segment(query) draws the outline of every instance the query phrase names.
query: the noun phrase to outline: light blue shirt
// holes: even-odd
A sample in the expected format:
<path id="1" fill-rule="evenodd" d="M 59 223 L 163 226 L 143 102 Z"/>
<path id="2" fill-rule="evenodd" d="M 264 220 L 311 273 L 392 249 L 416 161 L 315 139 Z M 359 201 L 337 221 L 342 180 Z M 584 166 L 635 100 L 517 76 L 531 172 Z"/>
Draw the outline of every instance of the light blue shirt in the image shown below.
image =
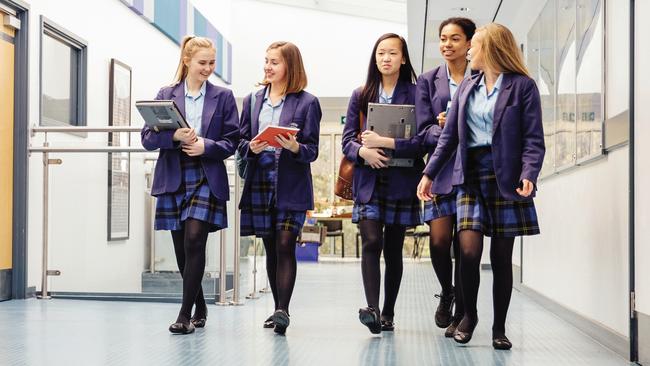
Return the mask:
<path id="1" fill-rule="evenodd" d="M 447 64 L 445 63 L 446 70 L 448 78 L 449 88 L 451 100 L 454 96 L 457 90 L 459 85 L 457 84 L 451 76 L 451 74 Z M 464 78 L 466 78 L 471 75 L 471 68 L 467 64 L 465 71 Z"/>
<path id="2" fill-rule="evenodd" d="M 379 103 L 386 104 L 392 104 L 392 100 L 394 92 L 394 88 L 390 95 L 386 94 L 382 84 L 380 82 L 379 93 L 379 97 L 378 99 Z"/>
<path id="3" fill-rule="evenodd" d="M 487 94 L 487 88 L 485 84 L 485 76 L 482 76 L 479 84 L 475 87 L 474 91 L 470 93 L 466 109 L 467 123 L 469 129 L 468 140 L 468 148 L 474 147 L 491 146 L 493 127 L 494 109 L 498 96 L 503 74 L 500 74 L 495 83 L 491 92 Z"/>
<path id="4" fill-rule="evenodd" d="M 190 126 L 195 129 L 197 136 L 201 136 L 201 122 L 206 90 L 206 82 L 203 83 L 201 87 L 198 95 L 194 96 L 190 95 L 188 89 L 187 81 L 185 81 L 185 116 L 186 120 Z"/>
<path id="5" fill-rule="evenodd" d="M 259 133 L 265 128 L 270 125 L 274 126 L 278 126 L 286 95 L 275 105 L 273 105 L 269 96 L 270 90 L 269 86 L 266 90 L 262 104 L 262 108 L 259 115 L 258 123 Z M 264 150 L 273 151 L 276 149 L 272 147 L 268 147 Z"/>

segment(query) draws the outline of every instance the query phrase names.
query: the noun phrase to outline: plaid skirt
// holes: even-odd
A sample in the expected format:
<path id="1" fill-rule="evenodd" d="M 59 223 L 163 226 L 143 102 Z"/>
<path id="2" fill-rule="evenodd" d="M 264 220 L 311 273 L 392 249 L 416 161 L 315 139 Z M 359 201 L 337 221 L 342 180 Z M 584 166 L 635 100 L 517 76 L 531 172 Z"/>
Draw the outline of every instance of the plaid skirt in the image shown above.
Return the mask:
<path id="1" fill-rule="evenodd" d="M 433 199 L 429 201 L 425 201 L 424 206 L 424 222 L 429 222 L 436 219 L 456 214 L 456 192 L 455 190 L 450 193 L 445 195 L 435 195 Z"/>
<path id="2" fill-rule="evenodd" d="M 259 157 L 257 166 L 252 177 L 246 177 L 251 180 L 249 193 L 250 197 L 241 201 L 249 203 L 242 205 L 240 217 L 240 236 L 253 236 L 265 238 L 274 236 L 277 231 L 289 231 L 296 235 L 300 235 L 306 216 L 306 211 L 277 210 L 276 199 L 277 163 L 280 149 L 276 149 L 276 153 L 264 151 Z"/>
<path id="3" fill-rule="evenodd" d="M 532 198 L 522 201 L 512 201 L 504 199 L 499 191 L 493 166 L 492 154 L 490 148 L 477 148 L 468 150 L 468 156 L 467 161 L 469 168 L 465 178 L 465 184 L 459 186 L 456 199 L 457 211 L 457 225 L 458 231 L 465 230 L 472 230 L 481 231 L 485 236 L 496 237 L 510 237 L 540 234 L 536 210 Z"/>
<path id="4" fill-rule="evenodd" d="M 186 219 L 191 218 L 206 222 L 212 225 L 209 231 L 213 232 L 227 227 L 227 217 L 226 202 L 218 199 L 212 194 L 198 158 L 191 158 L 183 156 L 181 160 L 182 180 L 179 190 L 172 194 L 164 194 L 157 197 L 154 228 L 158 230 L 179 230 L 183 228 L 183 223 Z"/>
<path id="5" fill-rule="evenodd" d="M 416 226 L 422 224 L 422 212 L 420 202 L 415 194 L 414 189 L 412 198 L 396 200 L 385 198 L 388 194 L 387 176 L 381 172 L 377 177 L 374 190 L 369 203 L 355 203 L 353 208 L 352 219 L 352 223 L 358 223 L 362 220 L 375 220 L 387 225 Z"/>

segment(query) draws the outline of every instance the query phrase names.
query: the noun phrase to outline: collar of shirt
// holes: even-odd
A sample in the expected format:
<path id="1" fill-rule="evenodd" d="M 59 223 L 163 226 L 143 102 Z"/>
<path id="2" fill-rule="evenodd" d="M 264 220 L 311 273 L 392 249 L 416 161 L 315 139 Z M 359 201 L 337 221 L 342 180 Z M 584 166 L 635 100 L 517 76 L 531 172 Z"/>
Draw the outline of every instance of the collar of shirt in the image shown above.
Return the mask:
<path id="1" fill-rule="evenodd" d="M 273 107 L 277 107 L 285 102 L 286 94 L 282 96 L 281 100 L 275 105 L 273 105 L 271 100 L 270 97 L 270 87 L 267 87 L 265 93 L 263 100 L 265 102 L 270 106 Z"/>
<path id="2" fill-rule="evenodd" d="M 391 93 L 390 95 L 387 95 L 384 89 L 382 84 L 380 82 L 379 91 L 379 103 L 390 104 L 392 103 L 392 100 L 395 89 L 397 86 L 397 84 Z"/>
<path id="3" fill-rule="evenodd" d="M 200 88 L 199 93 L 197 96 L 192 96 L 189 92 L 188 84 L 186 79 L 184 83 L 185 93 L 185 97 L 190 98 L 191 98 L 195 101 L 205 95 L 206 89 L 206 82 L 203 82 Z"/>
<path id="4" fill-rule="evenodd" d="M 478 91 L 483 89 L 481 88 L 485 88 L 485 93 L 488 99 L 489 98 L 496 92 L 500 89 L 501 81 L 502 83 L 503 73 L 500 73 L 493 87 L 492 91 L 488 94 L 485 82 L 485 75 L 482 75 L 479 83 L 477 86 Z"/>
<path id="5" fill-rule="evenodd" d="M 453 79 L 451 76 L 451 74 L 448 66 L 446 62 L 445 64 L 446 70 L 449 83 L 452 85 L 457 87 L 458 85 Z M 463 78 L 466 78 L 471 75 L 471 69 L 468 62 L 467 66 L 466 64 L 465 72 Z"/>

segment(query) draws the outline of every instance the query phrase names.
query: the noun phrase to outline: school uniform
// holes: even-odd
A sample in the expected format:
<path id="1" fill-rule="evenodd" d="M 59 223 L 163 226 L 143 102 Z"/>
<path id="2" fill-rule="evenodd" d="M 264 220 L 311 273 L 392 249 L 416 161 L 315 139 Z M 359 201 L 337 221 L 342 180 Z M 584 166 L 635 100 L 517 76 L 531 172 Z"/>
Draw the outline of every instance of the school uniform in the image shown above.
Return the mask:
<path id="1" fill-rule="evenodd" d="M 300 233 L 306 217 L 306 210 L 313 210 L 313 187 L 310 164 L 317 159 L 320 125 L 322 114 L 318 98 L 305 91 L 287 94 L 280 102 L 273 105 L 268 96 L 270 90 L 268 86 L 256 92 L 252 121 L 250 109 L 251 96 L 246 97 L 243 102 L 243 110 L 240 121 L 241 140 L 238 147 L 240 155 L 247 160 L 247 171 L 239 207 L 241 211 L 240 227 L 241 235 L 254 235 L 260 237 L 269 237 L 279 230 L 290 231 L 296 235 Z M 250 140 L 267 125 L 275 125 L 299 128 L 296 138 L 299 144 L 299 150 L 296 154 L 284 148 L 269 148 L 257 155 L 249 151 Z"/>
<path id="2" fill-rule="evenodd" d="M 539 228 L 533 198 L 535 192 L 529 197 L 519 196 L 515 191 L 524 178 L 536 185 L 545 152 L 539 93 L 534 81 L 527 76 L 511 73 L 501 74 L 489 95 L 486 90 L 483 72 L 464 80 L 457 91 L 447 118 L 447 123 L 439 138 L 437 147 L 423 173 L 430 177 L 437 177 L 454 152 L 452 174 L 440 175 L 436 189 L 443 193 L 450 193 L 454 187 L 458 187 L 457 200 L 457 219 L 458 231 L 466 229 L 481 231 L 485 236 L 508 237 L 539 234 Z"/>
<path id="3" fill-rule="evenodd" d="M 141 141 L 144 148 L 148 150 L 160 149 L 154 175 L 151 194 L 157 197 L 156 214 L 154 225 L 155 230 L 180 230 L 184 221 L 189 218 L 200 220 L 210 224 L 210 231 L 227 228 L 226 202 L 229 198 L 229 186 L 224 160 L 233 155 L 239 139 L 238 113 L 234 97 L 230 90 L 214 85 L 207 80 L 202 86 L 197 96 L 188 95 L 185 82 L 181 82 L 177 85 L 161 88 L 155 100 L 174 100 L 180 111 L 195 129 L 198 135 L 204 139 L 205 151 L 202 156 L 190 157 L 182 151 L 180 142 L 173 141 L 174 130 L 156 132 L 145 125 L 141 132 Z"/>
<path id="4" fill-rule="evenodd" d="M 442 65 L 421 75 L 418 79 L 416 93 L 416 116 L 418 136 L 429 155 L 429 161 L 435 149 L 442 129 L 438 123 L 437 116 L 441 113 L 446 111 L 448 103 L 452 100 L 459 85 L 451 77 L 447 64 Z M 438 175 L 433 180 L 432 191 L 435 195 L 432 200 L 424 202 L 424 222 L 429 222 L 438 218 L 456 214 L 456 203 L 455 190 L 448 194 L 441 194 L 437 189 Z M 439 175 L 451 174 L 453 166 L 453 154 Z M 465 74 L 465 79 L 473 73 L 468 65 Z"/>
<path id="5" fill-rule="evenodd" d="M 414 158 L 414 167 L 391 167 L 380 169 L 374 169 L 364 164 L 364 160 L 359 154 L 359 150 L 362 146 L 358 136 L 360 132 L 360 98 L 362 87 L 353 92 L 349 104 L 342 139 L 343 152 L 346 158 L 355 163 L 353 182 L 353 198 L 354 202 L 352 222 L 357 223 L 362 220 L 376 220 L 386 225 L 416 226 L 422 223 L 421 207 L 416 195 L 416 189 L 421 177 L 421 167 L 425 166 L 422 158 L 424 154 L 418 135 L 408 138 L 396 138 L 393 158 Z M 381 86 L 379 98 L 373 102 L 392 104 L 415 104 L 415 87 L 412 83 L 399 81 L 393 91 L 392 95 L 385 95 Z M 365 130 L 365 120 L 362 127 L 361 131 Z M 364 117 L 368 111 L 363 111 Z"/>

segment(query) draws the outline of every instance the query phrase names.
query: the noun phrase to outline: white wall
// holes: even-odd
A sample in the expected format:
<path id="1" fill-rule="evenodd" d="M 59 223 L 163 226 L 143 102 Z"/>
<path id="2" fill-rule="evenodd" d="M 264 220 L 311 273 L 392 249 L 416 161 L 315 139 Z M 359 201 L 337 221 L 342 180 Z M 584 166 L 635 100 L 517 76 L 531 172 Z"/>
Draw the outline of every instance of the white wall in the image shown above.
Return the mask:
<path id="1" fill-rule="evenodd" d="M 650 75 L 644 71 L 644 66 L 650 62 L 650 44 L 644 40 L 644 35 L 650 33 L 650 22 L 644 21 L 650 13 L 650 2 L 636 2 L 636 30 L 635 91 L 635 188 L 636 218 L 635 222 L 636 272 L 636 302 L 637 310 L 650 316 L 650 225 L 650 208 L 648 204 L 650 200 L 650 169 L 648 163 L 650 156 L 650 112 L 645 106 L 650 97 L 650 91 L 647 86 L 650 81 Z"/>
<path id="2" fill-rule="evenodd" d="M 353 89 L 364 83 L 373 45 L 379 36 L 388 32 L 394 32 L 406 37 L 406 24 L 401 24 L 349 16 L 247 0 L 233 2 L 232 9 L 232 18 L 241 20 L 232 24 L 233 59 L 233 83 L 232 88 L 236 96 L 242 97 L 250 93 L 256 83 L 262 80 L 265 52 L 269 44 L 275 41 L 284 40 L 294 42 L 300 49 L 308 77 L 309 84 L 307 90 L 319 97 L 333 97 L 350 96 Z"/>
<path id="3" fill-rule="evenodd" d="M 50 289 L 55 291 L 140 292 L 140 274 L 144 270 L 146 235 L 148 228 L 144 227 L 144 171 L 142 154 L 131 154 L 130 240 L 107 242 L 106 235 L 107 209 L 107 156 L 103 154 L 81 155 L 80 154 L 52 154 L 52 158 L 63 158 L 63 166 L 52 166 L 50 176 L 50 269 L 62 270 L 62 277 L 52 277 Z M 119 1 L 115 0 L 99 0 L 84 2 L 69 0 L 28 0 L 30 7 L 30 124 L 39 124 L 39 72 L 40 14 L 45 16 L 88 42 L 88 126 L 106 126 L 108 122 L 108 87 L 110 58 L 116 58 L 132 67 L 132 101 L 153 98 L 160 87 L 170 83 L 178 62 L 179 50 L 177 45 Z M 42 167 L 40 154 L 32 154 L 30 158 L 29 181 L 28 286 L 41 287 L 42 187 Z M 52 146 L 95 146 L 107 143 L 105 134 L 91 134 L 86 138 L 65 134 L 48 136 Z M 133 107 L 132 112 L 132 126 L 142 126 L 142 120 Z M 33 146 L 42 145 L 42 137 L 38 136 L 30 141 Z M 132 134 L 132 141 L 139 142 L 139 134 Z M 224 84 L 214 76 L 212 82 Z M 216 24 L 227 35 L 229 31 Z"/>

